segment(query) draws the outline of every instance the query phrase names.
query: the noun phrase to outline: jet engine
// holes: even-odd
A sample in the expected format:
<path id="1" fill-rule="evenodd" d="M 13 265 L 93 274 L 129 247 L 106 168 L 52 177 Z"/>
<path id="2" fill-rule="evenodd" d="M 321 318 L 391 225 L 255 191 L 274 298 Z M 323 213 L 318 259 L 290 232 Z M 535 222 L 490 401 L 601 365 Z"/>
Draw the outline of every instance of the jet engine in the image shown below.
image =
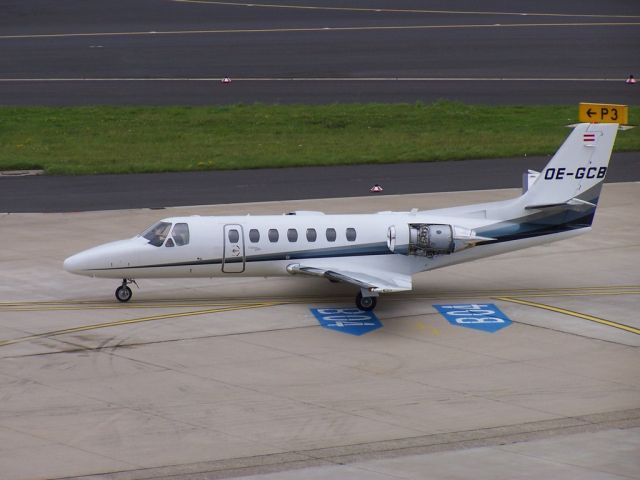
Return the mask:
<path id="1" fill-rule="evenodd" d="M 409 255 L 425 256 L 430 257 L 437 255 L 454 253 L 455 245 L 452 226 L 440 224 L 409 224 Z"/>
<path id="2" fill-rule="evenodd" d="M 432 257 L 439 255 L 446 255 L 475 246 L 478 242 L 494 240 L 491 238 L 478 236 L 474 230 L 464 227 L 446 224 L 409 223 L 407 231 L 403 228 L 397 230 L 395 226 L 389 226 L 387 234 L 387 246 L 392 252 L 410 255 Z"/>

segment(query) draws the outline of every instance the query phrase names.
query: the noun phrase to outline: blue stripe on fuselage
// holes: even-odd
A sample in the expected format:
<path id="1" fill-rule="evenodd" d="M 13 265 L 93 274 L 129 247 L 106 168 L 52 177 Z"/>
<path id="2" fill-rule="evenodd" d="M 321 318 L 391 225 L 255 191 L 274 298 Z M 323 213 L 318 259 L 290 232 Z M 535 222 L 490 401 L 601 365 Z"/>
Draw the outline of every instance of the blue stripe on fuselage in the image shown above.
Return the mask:
<path id="1" fill-rule="evenodd" d="M 244 259 L 245 263 L 287 260 L 295 260 L 344 257 L 361 256 L 384 255 L 392 253 L 384 242 L 371 244 L 335 247 L 313 250 L 302 250 L 290 252 L 286 251 L 260 255 L 247 255 Z M 223 258 L 182 262 L 176 262 L 160 264 L 152 264 L 113 268 L 93 269 L 93 271 L 102 271 L 128 269 L 136 269 L 170 267 L 189 266 L 212 265 L 221 264 Z M 243 263 L 243 257 L 224 258 L 224 264 L 235 263 Z"/>

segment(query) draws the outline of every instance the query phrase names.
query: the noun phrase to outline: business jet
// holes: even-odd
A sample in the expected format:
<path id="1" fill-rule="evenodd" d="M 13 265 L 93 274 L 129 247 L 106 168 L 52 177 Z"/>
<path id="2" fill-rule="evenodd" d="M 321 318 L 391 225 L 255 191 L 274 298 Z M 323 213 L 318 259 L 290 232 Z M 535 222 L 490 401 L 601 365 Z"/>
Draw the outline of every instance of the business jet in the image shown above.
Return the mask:
<path id="1" fill-rule="evenodd" d="M 122 279 L 114 295 L 121 302 L 128 302 L 133 295 L 129 285 L 143 278 L 311 276 L 323 277 L 331 281 L 351 284 L 358 288 L 356 307 L 367 312 L 375 308 L 379 294 L 411 290 L 413 274 L 554 241 L 572 238 L 590 231 L 618 128 L 617 124 L 582 124 L 576 126 L 542 172 L 529 171 L 524 177 L 522 195 L 510 200 L 425 211 L 416 209 L 406 212 L 331 215 L 313 211 L 297 211 L 280 215 L 258 216 L 193 216 L 164 218 L 135 237 L 98 246 L 69 257 L 64 262 L 65 271 L 85 276 Z"/>

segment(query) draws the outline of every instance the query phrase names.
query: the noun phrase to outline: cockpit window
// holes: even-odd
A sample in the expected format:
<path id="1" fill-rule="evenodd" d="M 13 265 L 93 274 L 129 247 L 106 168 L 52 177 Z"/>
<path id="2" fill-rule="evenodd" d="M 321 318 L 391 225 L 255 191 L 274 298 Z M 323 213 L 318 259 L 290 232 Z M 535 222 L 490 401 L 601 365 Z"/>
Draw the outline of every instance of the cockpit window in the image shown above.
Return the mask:
<path id="1" fill-rule="evenodd" d="M 181 246 L 189 244 L 189 228 L 187 223 L 176 223 L 172 231 L 172 236 L 177 246 Z"/>
<path id="2" fill-rule="evenodd" d="M 158 222 L 144 231 L 141 235 L 144 238 L 148 240 L 150 244 L 154 246 L 159 247 L 163 244 L 166 238 L 169 233 L 171 227 L 171 223 L 165 222 Z"/>

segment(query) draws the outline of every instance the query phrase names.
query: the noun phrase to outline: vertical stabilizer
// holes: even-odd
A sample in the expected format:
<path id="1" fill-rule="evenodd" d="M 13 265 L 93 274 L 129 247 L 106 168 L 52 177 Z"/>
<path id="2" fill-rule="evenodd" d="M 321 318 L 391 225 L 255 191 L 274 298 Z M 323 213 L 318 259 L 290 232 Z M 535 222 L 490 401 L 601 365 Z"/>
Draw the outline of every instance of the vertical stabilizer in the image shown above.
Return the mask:
<path id="1" fill-rule="evenodd" d="M 618 127 L 618 124 L 594 124 L 584 123 L 577 125 L 569 136 L 522 198 L 527 209 L 544 207 L 565 204 L 571 202 L 587 202 L 596 206 L 601 186 L 606 174 Z"/>

